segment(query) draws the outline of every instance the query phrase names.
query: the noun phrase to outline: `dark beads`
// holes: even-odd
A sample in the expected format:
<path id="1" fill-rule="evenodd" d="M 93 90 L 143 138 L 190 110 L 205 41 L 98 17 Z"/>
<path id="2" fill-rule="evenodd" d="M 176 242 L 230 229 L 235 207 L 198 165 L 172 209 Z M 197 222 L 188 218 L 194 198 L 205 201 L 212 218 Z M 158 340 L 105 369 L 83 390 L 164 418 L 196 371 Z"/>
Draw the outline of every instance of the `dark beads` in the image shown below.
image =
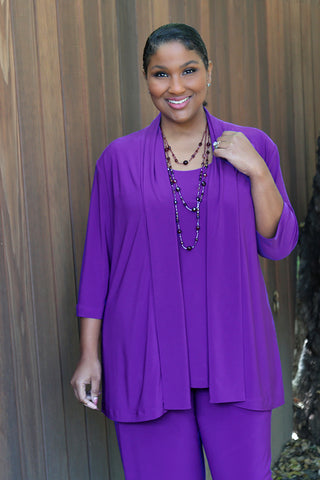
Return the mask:
<path id="1" fill-rule="evenodd" d="M 207 126 L 203 136 L 203 137 L 195 152 L 191 155 L 190 160 L 185 160 L 181 162 L 178 161 L 171 148 L 168 144 L 166 139 L 163 134 L 164 145 L 166 154 L 167 168 L 172 189 L 175 213 L 176 226 L 178 237 L 178 241 L 182 248 L 188 251 L 192 251 L 199 242 L 200 220 L 200 205 L 204 197 L 205 187 L 207 183 L 205 180 L 207 179 L 208 157 L 210 152 L 209 148 L 211 144 L 209 140 L 209 134 Z M 203 145 L 202 163 L 199 176 L 196 200 L 196 207 L 190 207 L 183 197 L 181 188 L 178 184 L 174 174 L 174 170 L 171 163 L 170 156 L 171 155 L 176 163 L 180 163 L 187 166 L 193 158 L 195 158 L 201 145 Z M 181 203 L 188 211 L 196 214 L 195 236 L 193 245 L 186 246 L 183 240 L 178 209 L 179 198 Z"/>

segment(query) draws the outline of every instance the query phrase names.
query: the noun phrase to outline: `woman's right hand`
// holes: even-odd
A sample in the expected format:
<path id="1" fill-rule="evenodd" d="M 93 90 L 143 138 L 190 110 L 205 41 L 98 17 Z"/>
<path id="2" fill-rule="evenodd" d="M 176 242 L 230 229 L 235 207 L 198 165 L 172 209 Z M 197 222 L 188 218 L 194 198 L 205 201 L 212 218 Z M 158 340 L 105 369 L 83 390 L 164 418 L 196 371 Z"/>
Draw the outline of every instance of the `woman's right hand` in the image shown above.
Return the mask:
<path id="1" fill-rule="evenodd" d="M 101 370 L 101 364 L 98 357 L 87 357 L 85 358 L 81 358 L 70 382 L 74 391 L 76 398 L 85 406 L 94 410 L 98 410 L 97 404 L 100 392 Z M 90 392 L 88 396 L 86 385 L 90 385 Z"/>

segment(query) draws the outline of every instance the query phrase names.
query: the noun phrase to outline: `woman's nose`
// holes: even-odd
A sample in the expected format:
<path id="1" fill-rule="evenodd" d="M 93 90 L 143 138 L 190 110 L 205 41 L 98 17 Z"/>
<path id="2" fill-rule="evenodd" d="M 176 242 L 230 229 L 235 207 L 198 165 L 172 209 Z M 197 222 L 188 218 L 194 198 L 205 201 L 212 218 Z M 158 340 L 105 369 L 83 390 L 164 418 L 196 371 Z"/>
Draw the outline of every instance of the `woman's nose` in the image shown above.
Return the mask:
<path id="1" fill-rule="evenodd" d="M 185 89 L 183 79 L 179 76 L 172 76 L 170 82 L 169 89 L 169 93 L 178 95 L 184 93 Z"/>

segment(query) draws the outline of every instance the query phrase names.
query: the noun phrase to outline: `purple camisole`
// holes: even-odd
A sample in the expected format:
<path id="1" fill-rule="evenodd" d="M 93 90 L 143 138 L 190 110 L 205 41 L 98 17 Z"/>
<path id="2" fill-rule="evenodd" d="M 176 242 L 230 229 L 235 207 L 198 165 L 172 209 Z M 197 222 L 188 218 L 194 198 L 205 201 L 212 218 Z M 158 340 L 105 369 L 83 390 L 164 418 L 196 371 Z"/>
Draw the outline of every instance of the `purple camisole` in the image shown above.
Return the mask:
<path id="1" fill-rule="evenodd" d="M 188 345 L 190 380 L 190 386 L 193 388 L 208 388 L 208 359 L 207 336 L 207 323 L 206 284 L 207 280 L 206 275 L 206 238 L 207 208 L 207 188 L 206 186 L 204 197 L 200 206 L 200 224 L 199 241 L 195 248 L 191 251 L 186 251 L 179 244 L 179 254 L 181 278 L 183 291 L 185 312 L 187 341 Z M 175 170 L 174 174 L 183 196 L 189 206 L 195 206 L 200 169 L 187 171 Z M 185 245 L 193 245 L 195 236 L 195 229 L 196 223 L 195 214 L 190 212 L 183 207 L 180 200 L 178 200 L 178 208 L 183 239 Z M 207 170 L 208 175 L 207 179 L 210 183 L 211 171 L 211 163 Z"/>

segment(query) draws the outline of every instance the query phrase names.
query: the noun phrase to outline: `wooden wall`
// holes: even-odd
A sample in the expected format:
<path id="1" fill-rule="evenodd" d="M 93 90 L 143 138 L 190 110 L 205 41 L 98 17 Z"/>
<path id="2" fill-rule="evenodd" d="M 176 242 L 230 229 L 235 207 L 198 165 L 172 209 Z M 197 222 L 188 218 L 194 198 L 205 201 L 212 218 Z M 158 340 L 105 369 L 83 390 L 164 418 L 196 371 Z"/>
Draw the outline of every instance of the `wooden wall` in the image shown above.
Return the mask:
<path id="1" fill-rule="evenodd" d="M 105 145 L 118 136 L 145 126 L 156 115 L 147 94 L 141 70 L 141 53 L 147 35 L 156 27 L 170 21 L 186 22 L 200 29 L 214 63 L 214 78 L 209 97 L 209 108 L 213 114 L 230 121 L 260 127 L 270 134 L 279 146 L 286 184 L 300 221 L 304 218 L 315 168 L 315 140 L 320 131 L 319 87 L 320 83 L 320 4 L 319 0 L 121 0 L 0 0 L 0 329 L 0 451 L 1 477 L 5 480 L 117 480 L 123 478 L 113 424 L 98 414 L 86 411 L 74 400 L 69 383 L 78 355 L 78 330 L 75 307 L 90 191 L 95 162 Z M 274 264 L 263 261 L 270 297 L 276 289 L 280 294 L 280 311 L 275 316 L 283 365 L 288 405 L 275 413 L 274 454 L 289 436 L 291 419 L 290 388 L 295 269 L 293 255 L 290 259 Z"/>

